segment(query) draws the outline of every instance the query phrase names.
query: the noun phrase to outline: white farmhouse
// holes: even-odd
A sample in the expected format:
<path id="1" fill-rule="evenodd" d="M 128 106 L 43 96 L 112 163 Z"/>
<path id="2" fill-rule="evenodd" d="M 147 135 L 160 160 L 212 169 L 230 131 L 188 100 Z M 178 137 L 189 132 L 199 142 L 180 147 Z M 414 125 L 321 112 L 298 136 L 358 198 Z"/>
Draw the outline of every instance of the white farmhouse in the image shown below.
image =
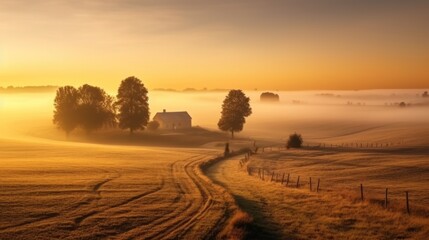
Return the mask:
<path id="1" fill-rule="evenodd" d="M 167 112 L 164 108 L 163 112 L 159 112 L 154 116 L 153 120 L 158 122 L 160 124 L 159 128 L 162 129 L 182 129 L 191 128 L 192 126 L 192 119 L 190 115 L 185 111 L 177 112 Z"/>

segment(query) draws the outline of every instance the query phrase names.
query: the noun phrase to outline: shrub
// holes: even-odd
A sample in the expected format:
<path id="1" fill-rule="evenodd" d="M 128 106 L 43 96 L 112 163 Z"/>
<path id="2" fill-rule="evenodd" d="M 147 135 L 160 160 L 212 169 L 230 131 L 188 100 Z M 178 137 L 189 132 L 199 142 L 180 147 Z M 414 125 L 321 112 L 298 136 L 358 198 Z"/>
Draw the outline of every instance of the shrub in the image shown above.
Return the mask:
<path id="1" fill-rule="evenodd" d="M 154 131 L 158 129 L 160 126 L 159 122 L 157 121 L 150 121 L 147 126 L 148 130 Z"/>
<path id="2" fill-rule="evenodd" d="M 288 149 L 291 148 L 301 148 L 303 143 L 303 140 L 300 134 L 295 133 L 291 135 L 290 135 L 286 146 Z"/>

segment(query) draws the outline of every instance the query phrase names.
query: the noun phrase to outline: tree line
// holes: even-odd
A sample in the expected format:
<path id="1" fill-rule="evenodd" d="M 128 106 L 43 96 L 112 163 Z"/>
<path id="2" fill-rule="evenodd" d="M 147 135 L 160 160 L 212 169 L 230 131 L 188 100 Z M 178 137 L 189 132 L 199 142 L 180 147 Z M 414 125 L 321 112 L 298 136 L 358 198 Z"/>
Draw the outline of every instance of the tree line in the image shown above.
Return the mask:
<path id="1" fill-rule="evenodd" d="M 107 94 L 102 88 L 85 84 L 77 89 L 72 86 L 65 86 L 57 89 L 54 104 L 54 113 L 53 122 L 62 130 L 66 132 L 67 136 L 75 129 L 79 127 L 83 129 L 88 134 L 95 130 L 105 127 L 114 127 L 118 126 L 122 129 L 127 129 L 132 133 L 137 130 L 143 129 L 148 125 L 150 113 L 147 94 L 148 92 L 141 80 L 135 77 L 129 77 L 121 82 L 116 98 Z"/>
<path id="2" fill-rule="evenodd" d="M 104 127 L 116 127 L 129 130 L 130 134 L 138 130 L 144 130 L 145 128 L 156 129 L 159 127 L 159 123 L 154 121 L 149 121 L 150 114 L 148 92 L 141 80 L 135 77 L 129 77 L 124 80 L 120 84 L 116 98 L 106 93 L 102 88 L 86 84 L 78 88 L 71 86 L 65 86 L 57 89 L 54 104 L 54 111 L 53 122 L 57 127 L 65 132 L 67 136 L 77 128 L 81 128 L 88 134 Z M 252 110 L 250 106 L 250 99 L 240 90 L 230 90 L 222 105 L 221 117 L 218 123 L 219 130 L 230 132 L 233 139 L 234 133 L 242 131 L 245 123 L 245 118 L 252 114 Z"/>

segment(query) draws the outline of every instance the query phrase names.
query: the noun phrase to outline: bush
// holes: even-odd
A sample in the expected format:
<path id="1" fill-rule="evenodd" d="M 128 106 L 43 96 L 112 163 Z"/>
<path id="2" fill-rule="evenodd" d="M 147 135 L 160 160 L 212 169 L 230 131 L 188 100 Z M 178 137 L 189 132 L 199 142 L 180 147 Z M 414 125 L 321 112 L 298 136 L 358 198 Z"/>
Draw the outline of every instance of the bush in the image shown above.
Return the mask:
<path id="1" fill-rule="evenodd" d="M 303 140 L 300 134 L 295 133 L 291 135 L 290 135 L 286 146 L 288 149 L 291 148 L 301 148 L 303 143 Z"/>
<path id="2" fill-rule="evenodd" d="M 148 130 L 154 131 L 158 129 L 160 126 L 159 122 L 157 121 L 150 121 L 147 126 Z"/>

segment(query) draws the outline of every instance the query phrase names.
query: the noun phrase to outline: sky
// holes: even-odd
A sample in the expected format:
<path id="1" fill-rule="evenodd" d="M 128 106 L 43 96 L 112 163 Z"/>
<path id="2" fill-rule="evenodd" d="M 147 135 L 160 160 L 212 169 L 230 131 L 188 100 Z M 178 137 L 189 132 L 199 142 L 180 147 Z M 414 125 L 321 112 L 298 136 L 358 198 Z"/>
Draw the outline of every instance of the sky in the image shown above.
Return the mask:
<path id="1" fill-rule="evenodd" d="M 87 83 L 108 88 L 117 88 L 122 80 L 129 76 L 139 77 L 149 89 L 160 88 L 196 88 L 297 90 L 340 89 L 429 88 L 429 1 L 423 0 L 239 0 L 231 1 L 171 0 L 0 0 L 0 86 L 51 85 L 79 85 Z"/>

